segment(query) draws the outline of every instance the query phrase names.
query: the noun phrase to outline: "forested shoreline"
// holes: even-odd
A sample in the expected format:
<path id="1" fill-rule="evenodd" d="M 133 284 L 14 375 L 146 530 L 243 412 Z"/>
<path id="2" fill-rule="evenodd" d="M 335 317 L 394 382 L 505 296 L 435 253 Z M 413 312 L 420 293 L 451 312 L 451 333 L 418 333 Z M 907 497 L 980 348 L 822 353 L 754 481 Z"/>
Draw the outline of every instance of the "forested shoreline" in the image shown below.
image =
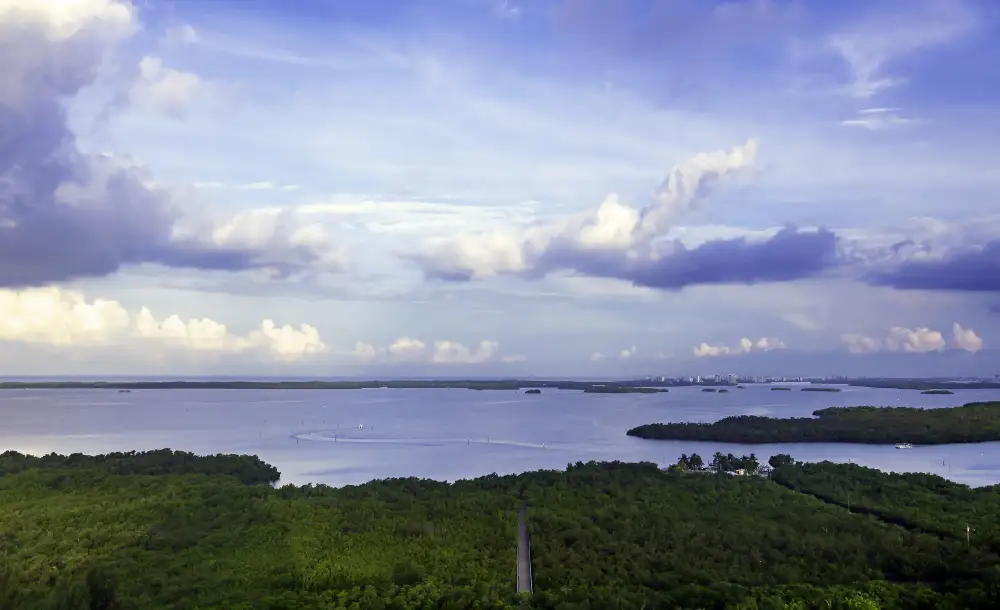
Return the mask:
<path id="1" fill-rule="evenodd" d="M 246 465 L 260 462 L 251 456 L 196 457 L 167 451 L 92 457 L 54 456 L 32 459 L 7 452 L 0 482 L 0 607 L 16 609 L 136 608 L 349 608 L 353 609 L 478 608 L 738 608 L 988 608 L 997 606 L 1000 564 L 990 524 L 1000 522 L 993 490 L 972 490 L 932 477 L 905 477 L 826 464 L 802 465 L 783 455 L 767 477 L 688 473 L 703 460 L 685 456 L 685 467 L 663 470 L 651 463 L 576 463 L 561 471 L 542 471 L 445 483 L 410 478 L 382 480 L 352 487 L 246 485 Z M 516 510 L 522 500 L 528 504 L 535 594 L 521 601 L 514 594 Z M 755 465 L 757 458 L 716 455 L 718 468 Z M 849 512 L 833 500 L 850 487 L 855 509 Z M 967 519 L 980 531 L 970 545 L 961 535 Z M 878 486 L 891 485 L 905 496 L 885 501 Z M 223 463 L 236 467 L 235 473 L 217 472 Z M 947 535 L 923 527 L 936 522 Z M 266 468 L 249 480 L 273 476 Z"/>
<path id="2" fill-rule="evenodd" d="M 903 442 L 927 445 L 1000 441 L 1000 402 L 978 402 L 957 407 L 926 409 L 921 408 L 861 406 L 855 407 L 832 407 L 814 411 L 812 418 L 775 418 L 745 415 L 728 417 L 713 423 L 661 423 L 641 425 L 627 431 L 627 435 L 648 439 L 727 442 L 743 444 L 832 442 L 878 444 L 891 444 Z"/>

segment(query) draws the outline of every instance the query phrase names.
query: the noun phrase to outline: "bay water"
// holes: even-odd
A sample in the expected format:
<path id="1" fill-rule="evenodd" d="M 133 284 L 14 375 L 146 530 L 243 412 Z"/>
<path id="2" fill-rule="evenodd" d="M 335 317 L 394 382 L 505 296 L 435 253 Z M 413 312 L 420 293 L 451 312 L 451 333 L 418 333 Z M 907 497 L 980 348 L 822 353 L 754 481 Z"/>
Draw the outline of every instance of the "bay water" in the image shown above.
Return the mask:
<path id="1" fill-rule="evenodd" d="M 771 454 L 788 453 L 800 461 L 850 461 L 888 471 L 933 473 L 974 486 L 1000 483 L 1000 443 L 958 444 L 897 449 L 893 446 L 827 443 L 749 445 L 701 442 L 644 440 L 624 435 L 628 429 L 644 423 L 693 421 L 710 422 L 735 414 L 801 418 L 823 407 L 856 405 L 946 407 L 974 401 L 1000 400 L 1000 390 L 957 390 L 954 395 L 925 395 L 913 390 L 843 387 L 841 392 L 772 391 L 768 385 L 751 385 L 725 393 L 707 393 L 696 387 L 674 388 L 659 394 L 587 394 L 577 391 L 543 390 L 539 396 L 516 391 L 481 391 L 458 389 L 286 390 L 134 390 L 128 393 L 102 389 L 3 390 L 0 394 L 0 449 L 33 454 L 82 452 L 87 454 L 168 448 L 199 453 L 245 453 L 257 455 L 281 470 L 283 484 L 321 483 L 338 486 L 391 477 L 417 477 L 451 481 L 494 473 L 505 474 L 541 469 L 562 469 L 569 463 L 592 460 L 652 461 L 665 465 L 675 462 L 682 453 L 699 453 L 708 460 L 717 451 L 739 455 L 753 452 L 764 462 Z"/>

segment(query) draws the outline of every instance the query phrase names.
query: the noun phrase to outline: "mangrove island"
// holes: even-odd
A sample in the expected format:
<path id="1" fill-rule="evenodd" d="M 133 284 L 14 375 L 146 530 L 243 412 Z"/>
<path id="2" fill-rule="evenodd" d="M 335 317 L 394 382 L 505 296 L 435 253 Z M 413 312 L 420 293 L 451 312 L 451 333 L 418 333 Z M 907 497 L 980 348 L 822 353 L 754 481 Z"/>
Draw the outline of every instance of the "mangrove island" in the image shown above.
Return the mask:
<path id="1" fill-rule="evenodd" d="M 878 407 L 874 406 L 834 407 L 816 410 L 811 418 L 774 418 L 745 415 L 728 417 L 713 423 L 665 423 L 647 424 L 628 430 L 627 435 L 646 439 L 706 441 L 753 444 L 766 443 L 831 442 L 878 444 L 891 444 L 903 442 L 928 445 L 939 444 L 1000 441 L 1000 402 L 983 402 L 948 408 Z"/>

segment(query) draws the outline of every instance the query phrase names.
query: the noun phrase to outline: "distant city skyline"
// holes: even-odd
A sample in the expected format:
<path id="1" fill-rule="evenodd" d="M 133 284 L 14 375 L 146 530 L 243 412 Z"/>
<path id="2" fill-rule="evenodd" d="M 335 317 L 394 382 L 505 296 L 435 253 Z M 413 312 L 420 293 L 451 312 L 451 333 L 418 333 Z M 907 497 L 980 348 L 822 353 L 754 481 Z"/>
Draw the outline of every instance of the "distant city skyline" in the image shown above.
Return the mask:
<path id="1" fill-rule="evenodd" d="M 7 126 L 0 164 L 0 373 L 12 375 L 130 374 L 406 377 L 682 375 L 717 369 L 743 374 L 994 375 L 1000 357 L 1000 72 L 984 58 L 1000 55 L 1000 14 L 992 0 L 906 0 L 819 2 L 772 0 L 467 0 L 138 2 L 130 0 L 8 1 L 0 3 L 0 124 Z"/>

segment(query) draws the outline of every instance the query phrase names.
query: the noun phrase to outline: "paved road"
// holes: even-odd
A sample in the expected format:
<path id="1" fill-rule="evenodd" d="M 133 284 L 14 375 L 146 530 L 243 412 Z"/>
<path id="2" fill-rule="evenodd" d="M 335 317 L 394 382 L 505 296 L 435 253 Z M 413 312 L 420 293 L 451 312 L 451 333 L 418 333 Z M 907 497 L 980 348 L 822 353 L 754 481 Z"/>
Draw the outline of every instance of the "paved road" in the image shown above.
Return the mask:
<path id="1" fill-rule="evenodd" d="M 522 504 L 519 512 L 518 523 L 517 564 L 517 582 L 516 589 L 518 593 L 526 592 L 533 593 L 530 551 L 530 542 L 527 524 L 527 509 L 526 504 Z"/>

